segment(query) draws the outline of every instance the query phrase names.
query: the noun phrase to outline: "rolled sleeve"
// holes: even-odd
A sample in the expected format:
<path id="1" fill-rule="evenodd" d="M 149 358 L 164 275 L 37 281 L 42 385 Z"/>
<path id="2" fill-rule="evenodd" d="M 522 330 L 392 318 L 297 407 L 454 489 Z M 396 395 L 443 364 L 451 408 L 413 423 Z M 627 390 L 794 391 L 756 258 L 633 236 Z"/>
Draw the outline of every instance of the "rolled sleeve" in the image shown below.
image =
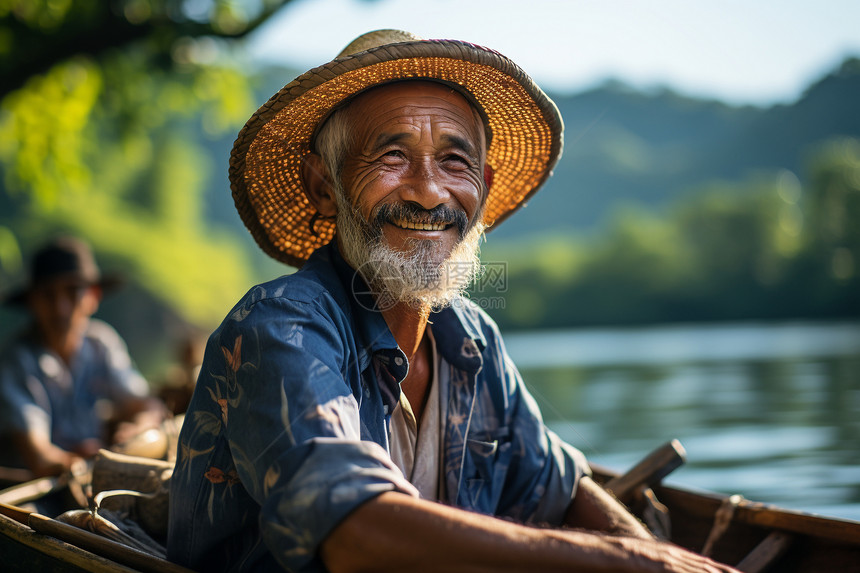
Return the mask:
<path id="1" fill-rule="evenodd" d="M 389 490 L 418 496 L 379 444 L 362 439 L 359 401 L 344 372 L 355 365 L 345 360 L 344 344 L 330 309 L 319 309 L 319 304 L 269 298 L 239 309 L 210 339 L 191 409 L 194 413 L 181 432 L 181 450 L 171 491 L 171 531 L 167 550 L 177 561 L 198 568 L 217 569 L 241 559 L 272 559 L 289 571 L 322 570 L 317 549 L 331 530 L 363 502 Z M 258 530 L 263 548 L 239 540 L 255 537 Z M 189 504 L 181 499 L 190 494 L 195 500 Z"/>
<path id="2" fill-rule="evenodd" d="M 361 504 L 384 492 L 395 490 L 418 498 L 418 493 L 391 462 L 386 452 L 374 442 L 351 442 L 318 437 L 299 449 L 306 451 L 306 457 L 288 481 L 270 490 L 261 511 L 261 530 L 264 541 L 279 563 L 290 571 L 307 570 L 312 562 L 317 560 L 317 550 L 321 543 L 338 524 Z M 270 468 L 269 477 L 282 474 L 280 463 Z"/>
<path id="3" fill-rule="evenodd" d="M 261 536 L 276 560 L 290 571 L 303 571 L 315 558 L 318 547 L 332 529 L 359 505 L 382 492 L 395 490 L 414 495 L 418 494 L 391 461 L 386 451 L 378 444 L 361 441 L 358 402 L 344 379 L 340 336 L 312 305 L 290 305 L 291 324 L 285 328 L 281 322 L 245 318 L 241 328 L 225 330 L 222 340 L 241 364 L 232 363 L 235 373 L 235 383 L 231 384 L 228 364 L 227 383 L 228 425 L 227 436 L 238 474 L 246 488 L 261 506 L 260 521 Z M 279 313 L 260 309 L 254 315 L 271 316 Z"/>
<path id="4" fill-rule="evenodd" d="M 545 523 L 557 526 L 562 524 L 569 505 L 576 493 L 576 489 L 580 478 L 590 473 L 585 456 L 580 451 L 560 439 L 554 432 L 547 430 L 547 438 L 548 446 L 547 451 L 546 466 L 549 470 L 546 474 L 546 483 L 539 488 L 540 496 L 536 508 L 530 517 L 530 521 L 534 523 Z"/>

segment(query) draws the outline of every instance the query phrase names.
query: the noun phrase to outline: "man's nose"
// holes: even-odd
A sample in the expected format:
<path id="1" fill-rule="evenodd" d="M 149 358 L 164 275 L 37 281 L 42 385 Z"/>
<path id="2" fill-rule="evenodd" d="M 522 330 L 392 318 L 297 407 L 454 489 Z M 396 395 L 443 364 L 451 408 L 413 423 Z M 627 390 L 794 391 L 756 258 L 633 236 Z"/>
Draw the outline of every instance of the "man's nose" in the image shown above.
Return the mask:
<path id="1" fill-rule="evenodd" d="M 403 188 L 402 200 L 418 204 L 426 210 L 430 210 L 447 202 L 449 197 L 449 193 L 442 183 L 433 160 L 428 158 L 413 163 L 408 174 L 408 180 Z"/>
<path id="2" fill-rule="evenodd" d="M 52 305 L 55 316 L 66 318 L 71 315 L 77 302 L 77 298 L 76 293 L 67 289 L 55 289 L 50 300 L 51 300 Z"/>
<path id="3" fill-rule="evenodd" d="M 64 294 L 59 294 L 53 300 L 55 312 L 57 316 L 65 317 L 71 314 L 72 309 L 74 305 L 74 301 L 68 296 Z"/>

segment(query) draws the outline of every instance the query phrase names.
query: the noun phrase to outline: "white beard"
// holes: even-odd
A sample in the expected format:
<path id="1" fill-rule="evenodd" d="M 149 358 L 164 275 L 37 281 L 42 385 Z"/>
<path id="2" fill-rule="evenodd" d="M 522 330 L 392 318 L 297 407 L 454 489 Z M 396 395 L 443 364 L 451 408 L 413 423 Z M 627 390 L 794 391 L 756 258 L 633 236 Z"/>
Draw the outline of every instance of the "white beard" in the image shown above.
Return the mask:
<path id="1" fill-rule="evenodd" d="M 404 303 L 419 311 L 438 310 L 448 306 L 463 294 L 471 282 L 477 278 L 481 269 L 479 256 L 481 240 L 485 226 L 481 221 L 475 222 L 446 258 L 438 242 L 430 240 L 413 240 L 409 250 L 401 252 L 393 249 L 387 244 L 381 229 L 374 229 L 347 200 L 341 186 L 334 190 L 338 206 L 336 224 L 343 256 L 361 275 L 375 296 L 377 309 L 385 310 L 399 303 Z"/>

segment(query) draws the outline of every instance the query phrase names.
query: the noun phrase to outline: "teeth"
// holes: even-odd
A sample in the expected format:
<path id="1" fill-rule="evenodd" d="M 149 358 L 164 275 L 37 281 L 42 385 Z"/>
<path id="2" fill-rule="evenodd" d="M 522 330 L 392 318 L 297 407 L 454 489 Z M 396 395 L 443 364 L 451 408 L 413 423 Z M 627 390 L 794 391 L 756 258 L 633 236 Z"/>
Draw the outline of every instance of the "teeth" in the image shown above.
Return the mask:
<path id="1" fill-rule="evenodd" d="M 448 225 L 442 224 L 419 223 L 402 220 L 394 221 L 395 225 L 401 228 L 410 230 L 433 231 L 440 231 L 445 229 Z"/>

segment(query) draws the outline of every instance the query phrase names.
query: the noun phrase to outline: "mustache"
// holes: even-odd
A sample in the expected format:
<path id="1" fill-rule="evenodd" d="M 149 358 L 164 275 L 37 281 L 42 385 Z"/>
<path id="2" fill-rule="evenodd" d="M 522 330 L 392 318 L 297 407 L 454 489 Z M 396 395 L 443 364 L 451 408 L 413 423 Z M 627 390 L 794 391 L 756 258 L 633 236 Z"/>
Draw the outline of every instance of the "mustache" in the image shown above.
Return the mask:
<path id="1" fill-rule="evenodd" d="M 375 230 L 380 230 L 384 224 L 402 220 L 414 223 L 452 225 L 457 226 L 459 239 L 463 239 L 469 228 L 469 221 L 465 211 L 441 205 L 428 210 L 411 203 L 403 203 L 401 204 L 387 204 L 380 206 L 373 217 L 372 224 Z"/>

